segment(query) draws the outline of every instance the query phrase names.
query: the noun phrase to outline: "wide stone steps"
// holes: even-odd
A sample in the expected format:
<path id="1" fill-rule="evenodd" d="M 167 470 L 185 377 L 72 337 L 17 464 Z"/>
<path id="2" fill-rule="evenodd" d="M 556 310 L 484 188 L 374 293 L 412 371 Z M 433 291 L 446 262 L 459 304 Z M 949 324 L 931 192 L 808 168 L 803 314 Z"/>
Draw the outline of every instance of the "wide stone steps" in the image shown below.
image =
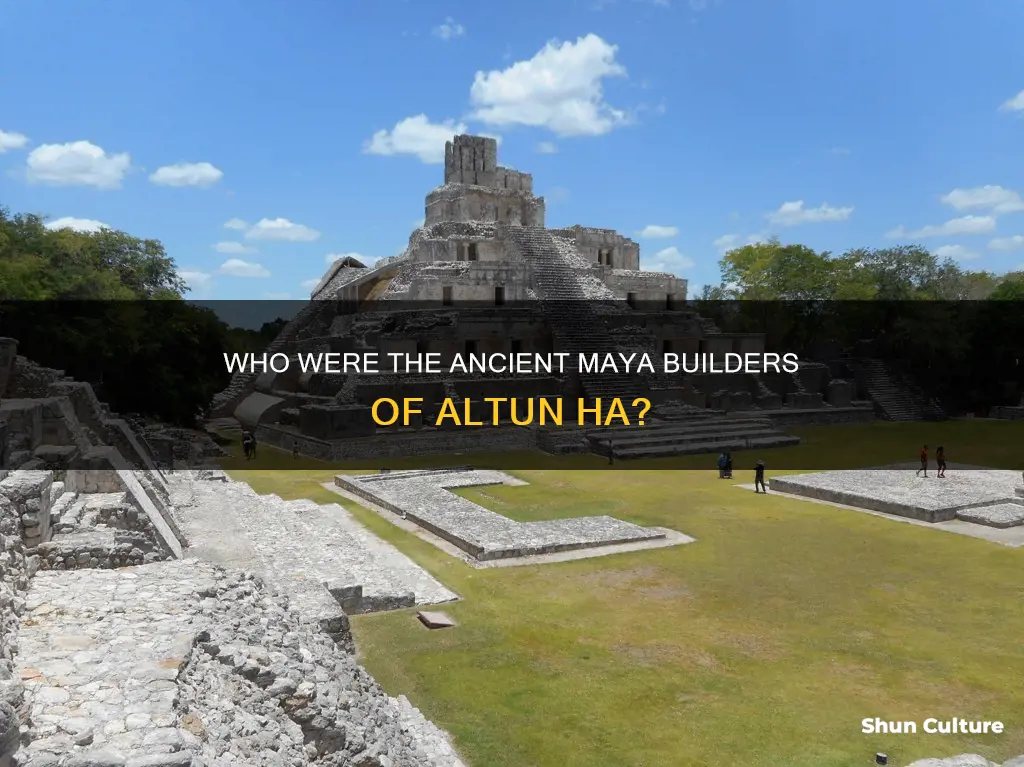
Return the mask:
<path id="1" fill-rule="evenodd" d="M 310 501 L 287 501 L 275 495 L 258 495 L 247 484 L 235 482 L 196 482 L 196 501 L 206 506 L 213 503 L 215 512 L 229 514 L 259 560 L 249 567 L 297 600 L 301 611 L 318 618 L 331 619 L 340 606 L 350 614 L 450 601 L 457 597 L 399 551 L 361 526 L 342 507 L 332 504 L 325 508 Z M 326 584 L 346 590 L 344 606 L 329 592 Z"/>
<path id="2" fill-rule="evenodd" d="M 612 456 L 624 458 L 658 457 L 761 448 L 780 447 L 799 444 L 799 438 L 783 434 L 768 419 L 744 419 L 705 418 L 689 420 L 681 423 L 662 423 L 641 427 L 624 427 L 589 431 L 586 436 L 597 452 L 608 453 L 610 441 Z"/>
<path id="3" fill-rule="evenodd" d="M 266 496 L 277 509 L 287 509 L 294 519 L 307 530 L 315 530 L 323 545 L 321 551 L 329 556 L 318 563 L 322 573 L 330 574 L 338 557 L 343 557 L 351 587 L 361 587 L 361 600 L 347 612 L 354 613 L 365 613 L 452 601 L 458 596 L 445 588 L 406 556 L 355 521 L 343 507 L 337 504 L 320 505 L 308 500 L 283 501 L 275 496 Z M 340 580 L 337 575 L 331 580 Z"/>

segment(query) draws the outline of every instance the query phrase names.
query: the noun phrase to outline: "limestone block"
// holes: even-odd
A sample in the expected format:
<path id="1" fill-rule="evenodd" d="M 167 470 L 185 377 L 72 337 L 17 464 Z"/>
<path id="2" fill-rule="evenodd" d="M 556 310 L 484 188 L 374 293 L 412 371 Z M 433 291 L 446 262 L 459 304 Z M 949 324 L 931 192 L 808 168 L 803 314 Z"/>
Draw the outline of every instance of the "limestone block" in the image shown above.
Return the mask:
<path id="1" fill-rule="evenodd" d="M 828 403 L 833 406 L 838 407 L 851 407 L 855 392 L 855 387 L 851 382 L 842 380 L 834 380 L 829 383 L 828 390 Z"/>

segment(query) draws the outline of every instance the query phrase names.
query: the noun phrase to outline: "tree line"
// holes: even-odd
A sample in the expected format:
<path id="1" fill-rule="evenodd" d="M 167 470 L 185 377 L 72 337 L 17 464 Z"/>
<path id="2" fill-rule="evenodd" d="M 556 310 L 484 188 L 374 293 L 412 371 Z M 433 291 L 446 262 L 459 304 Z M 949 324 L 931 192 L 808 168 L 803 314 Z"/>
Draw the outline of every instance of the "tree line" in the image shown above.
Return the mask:
<path id="1" fill-rule="evenodd" d="M 230 377 L 223 364 L 223 351 L 261 351 L 284 322 L 268 323 L 259 331 L 228 327 L 211 309 L 196 306 L 184 300 L 188 287 L 161 242 L 106 228 L 93 232 L 46 228 L 43 216 L 12 213 L 0 205 L 0 335 L 19 340 L 19 353 L 42 365 L 65 371 L 68 376 L 94 384 L 98 396 L 117 412 L 138 414 L 178 425 L 193 426 L 197 416 L 228 383 Z"/>
<path id="2" fill-rule="evenodd" d="M 1024 390 L 1024 369 L 1020 361 L 1024 326 L 1024 272 L 1014 271 L 1003 274 L 965 269 L 950 258 L 942 259 L 918 244 L 876 249 L 859 248 L 837 255 L 774 239 L 728 251 L 720 261 L 721 284 L 704 287 L 694 304 L 727 332 L 760 332 L 766 335 L 766 345 L 823 361 L 862 356 L 884 359 L 895 372 L 908 374 L 926 393 L 939 399 L 952 411 L 983 412 L 998 404 L 1016 404 Z"/>

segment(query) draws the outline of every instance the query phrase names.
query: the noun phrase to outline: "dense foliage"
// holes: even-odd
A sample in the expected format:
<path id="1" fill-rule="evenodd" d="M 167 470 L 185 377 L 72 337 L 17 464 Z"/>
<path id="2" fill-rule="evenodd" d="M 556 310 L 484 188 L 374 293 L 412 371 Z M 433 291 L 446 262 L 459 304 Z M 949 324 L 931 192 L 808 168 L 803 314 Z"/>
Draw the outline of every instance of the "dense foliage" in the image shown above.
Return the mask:
<path id="1" fill-rule="evenodd" d="M 221 352 L 263 349 L 282 323 L 269 323 L 259 332 L 230 328 L 208 308 L 201 308 L 182 300 L 188 289 L 160 241 L 140 239 L 108 228 L 95 233 L 47 229 L 39 215 L 13 215 L 0 207 L 0 335 L 19 339 L 19 353 L 42 365 L 59 369 L 76 379 L 93 383 L 99 396 L 117 412 L 134 413 L 181 425 L 189 425 L 229 381 Z"/>
<path id="2" fill-rule="evenodd" d="M 849 351 L 886 359 L 897 369 L 909 374 L 925 389 L 958 411 L 983 411 L 995 404 L 1016 404 L 1024 383 L 1019 357 L 1024 330 L 1024 272 L 996 273 L 966 270 L 950 259 L 942 260 L 918 245 L 852 250 L 837 256 L 775 239 L 731 250 L 720 261 L 721 285 L 705 287 L 696 304 L 700 312 L 713 318 L 724 331 L 765 333 L 767 346 L 826 361 Z"/>

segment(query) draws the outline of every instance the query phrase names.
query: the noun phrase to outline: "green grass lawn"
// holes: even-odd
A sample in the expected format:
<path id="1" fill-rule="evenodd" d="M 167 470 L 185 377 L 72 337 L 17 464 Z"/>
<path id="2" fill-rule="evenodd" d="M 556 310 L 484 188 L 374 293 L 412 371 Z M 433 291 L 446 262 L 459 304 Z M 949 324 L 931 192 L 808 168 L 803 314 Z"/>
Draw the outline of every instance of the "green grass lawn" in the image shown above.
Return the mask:
<path id="1" fill-rule="evenodd" d="M 710 471 L 517 471 L 529 486 L 467 489 L 464 496 L 521 521 L 607 513 L 642 525 L 670 526 L 698 539 L 690 545 L 538 566 L 475 570 L 353 503 L 342 501 L 363 523 L 415 559 L 464 598 L 442 608 L 461 624 L 452 630 L 426 631 L 407 610 L 352 619 L 363 662 L 391 694 L 403 694 L 452 735 L 472 767 L 547 767 L 733 765 L 825 767 L 870 764 L 875 751 L 886 751 L 893 766 L 924 757 L 975 751 L 998 761 L 1024 752 L 1023 551 L 824 505 L 744 492 L 733 484 L 752 480 L 743 473 L 729 483 Z M 967 421 L 938 424 L 878 424 L 796 430 L 805 444 L 792 448 L 810 468 L 913 460 L 920 443 L 946 444 L 952 461 L 1018 469 L 1024 424 Z M 1008 726 L 1005 735 L 862 735 L 859 720 L 873 716 L 895 720 L 952 717 L 1000 719 Z M 258 469 L 232 472 L 261 492 L 337 503 L 340 497 L 318 486 L 337 472 L 322 468 L 271 472 Z M 707 466 L 714 457 L 698 456 L 693 465 Z M 760 453 L 771 467 L 773 450 Z"/>

